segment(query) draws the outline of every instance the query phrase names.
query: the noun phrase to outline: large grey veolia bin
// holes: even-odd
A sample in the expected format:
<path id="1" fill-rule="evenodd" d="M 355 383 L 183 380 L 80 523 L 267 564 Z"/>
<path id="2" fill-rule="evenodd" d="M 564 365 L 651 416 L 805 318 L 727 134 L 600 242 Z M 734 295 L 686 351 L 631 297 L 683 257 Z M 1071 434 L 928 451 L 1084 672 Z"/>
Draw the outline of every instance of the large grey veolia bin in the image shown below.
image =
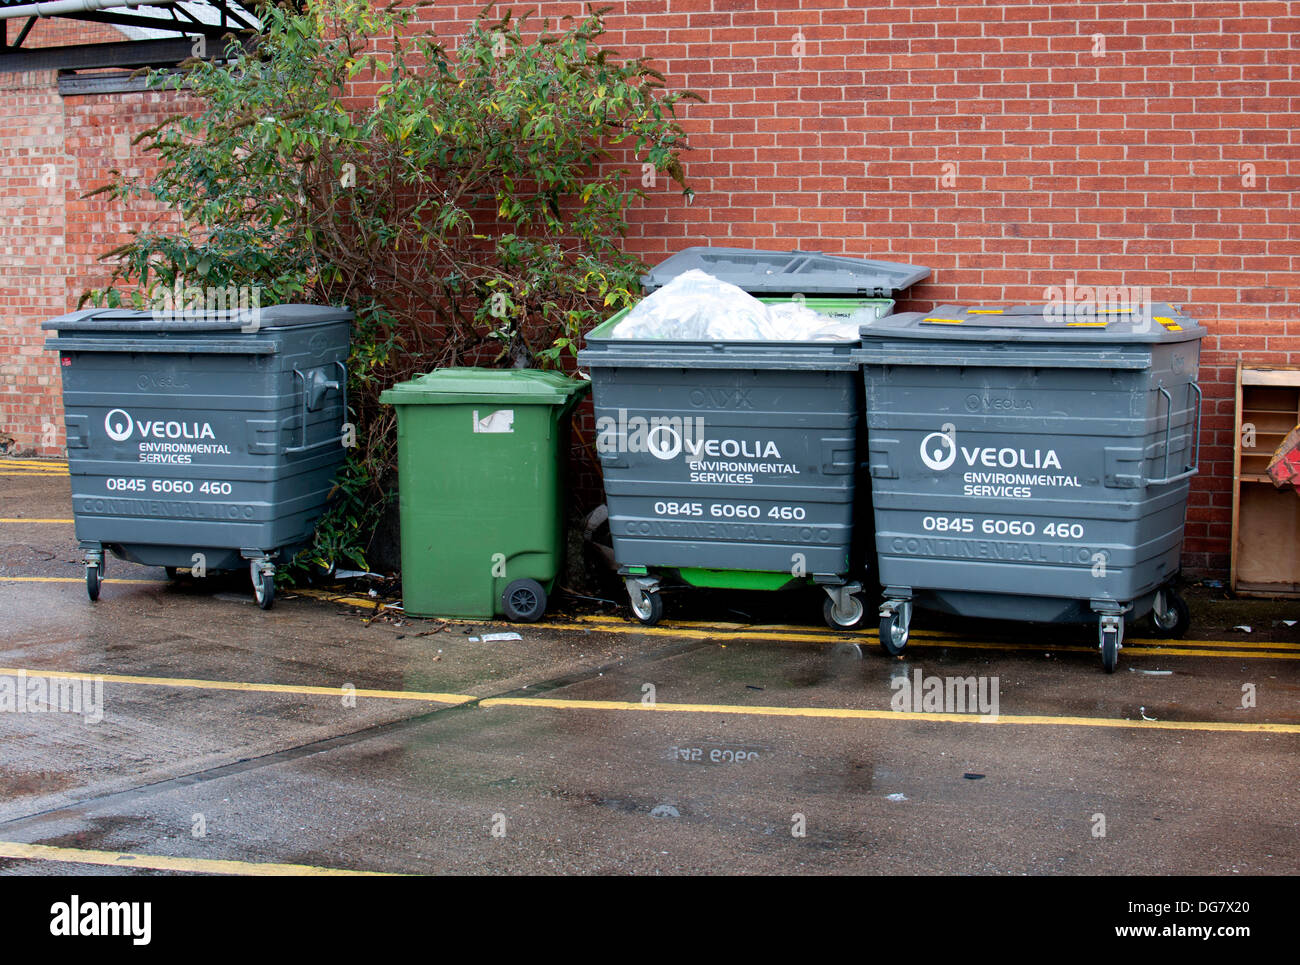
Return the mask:
<path id="1" fill-rule="evenodd" d="M 307 305 L 279 305 L 242 311 L 158 313 L 130 310 L 85 309 L 43 323 L 58 333 L 45 346 L 59 352 L 76 537 L 86 555 L 87 590 L 97 600 L 107 551 L 132 562 L 175 569 L 203 566 L 209 573 L 248 565 L 259 605 L 268 609 L 273 601 L 275 565 L 308 543 L 344 455 L 342 428 L 346 418 L 346 369 L 352 313 L 345 309 Z"/>
<path id="2" fill-rule="evenodd" d="M 589 333 L 578 361 L 591 372 L 601 462 L 614 552 L 637 618 L 650 625 L 662 617 L 661 586 L 676 585 L 769 590 L 813 582 L 827 590 L 823 616 L 836 629 L 860 626 L 864 613 L 853 558 L 855 476 L 861 464 L 857 432 L 863 397 L 854 341 L 707 341 L 612 337 L 626 310 Z M 772 303 L 801 297 L 808 307 L 834 318 L 861 312 L 878 317 L 893 309 L 892 295 L 929 275 L 924 267 L 802 253 L 726 248 L 689 248 L 668 259 L 641 280 L 647 292 L 696 267 Z"/>
<path id="3" fill-rule="evenodd" d="M 1188 490 L 1197 465 L 1201 391 L 1196 381 L 1203 328 L 1169 305 L 1156 305 L 1149 313 L 1117 311 L 1056 317 L 1040 306 L 993 309 L 942 308 L 887 317 L 861 329 L 876 547 L 885 600 L 881 610 L 881 644 L 896 655 L 906 644 L 913 603 L 960 615 L 1051 622 L 1098 621 L 1103 667 L 1113 672 L 1126 621 L 1151 613 L 1153 630 L 1161 636 L 1181 636 L 1189 621 L 1187 607 L 1170 585 L 1178 573 Z"/>

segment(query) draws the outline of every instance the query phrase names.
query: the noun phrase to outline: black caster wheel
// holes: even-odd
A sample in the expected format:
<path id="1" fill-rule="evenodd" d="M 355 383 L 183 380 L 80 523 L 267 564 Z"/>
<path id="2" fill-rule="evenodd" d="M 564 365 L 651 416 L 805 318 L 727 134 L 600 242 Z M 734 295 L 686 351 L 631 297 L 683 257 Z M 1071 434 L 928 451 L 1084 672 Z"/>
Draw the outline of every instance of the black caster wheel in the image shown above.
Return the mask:
<path id="1" fill-rule="evenodd" d="M 253 585 L 255 599 L 259 607 L 264 610 L 270 610 L 274 604 L 275 592 L 274 571 L 261 571 L 254 565 L 251 569 L 251 578 Z"/>
<path id="2" fill-rule="evenodd" d="M 86 587 L 89 599 L 93 602 L 98 600 L 100 593 L 100 589 L 105 570 L 105 563 L 101 560 L 96 565 L 86 564 Z"/>
<path id="3" fill-rule="evenodd" d="M 664 611 L 664 605 L 659 593 L 650 591 L 642 593 L 640 606 L 634 598 L 631 602 L 631 611 L 638 621 L 647 626 L 654 626 L 661 621 Z"/>
<path id="4" fill-rule="evenodd" d="M 823 602 L 822 610 L 825 623 L 833 630 L 848 631 L 860 629 L 865 624 L 866 609 L 861 599 L 855 596 L 850 597 L 850 609 L 846 612 L 842 612 L 835 606 L 835 601 L 828 596 Z"/>
<path id="5" fill-rule="evenodd" d="M 533 579 L 520 579 L 512 582 L 507 586 L 502 596 L 503 611 L 509 621 L 530 623 L 535 622 L 543 616 L 547 605 L 547 595 L 542 585 Z"/>
<path id="6" fill-rule="evenodd" d="M 1108 674 L 1114 673 L 1118 663 L 1118 655 L 1122 645 L 1124 623 L 1122 617 L 1115 624 L 1101 623 L 1099 627 L 1099 643 L 1100 653 L 1103 670 Z"/>
<path id="7" fill-rule="evenodd" d="M 886 653 L 892 656 L 899 656 L 906 647 L 909 639 L 910 607 L 905 606 L 895 610 L 890 614 L 882 616 L 880 620 L 879 631 L 880 644 Z"/>
<path id="8" fill-rule="evenodd" d="M 1152 636 L 1165 639 L 1181 639 L 1190 627 L 1190 610 L 1184 599 L 1170 588 L 1165 588 L 1157 593 L 1154 607 L 1150 615 L 1149 625 Z"/>

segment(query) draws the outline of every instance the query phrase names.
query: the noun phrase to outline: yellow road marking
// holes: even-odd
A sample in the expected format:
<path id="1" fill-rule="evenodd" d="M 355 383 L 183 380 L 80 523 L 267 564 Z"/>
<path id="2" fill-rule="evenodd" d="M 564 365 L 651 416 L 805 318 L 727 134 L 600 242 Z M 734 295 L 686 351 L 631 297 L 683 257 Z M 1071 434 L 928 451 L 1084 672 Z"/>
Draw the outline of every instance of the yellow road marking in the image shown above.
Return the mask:
<path id="1" fill-rule="evenodd" d="M 65 471 L 61 472 L 57 471 L 41 471 L 31 470 L 29 471 L 0 471 L 0 476 L 17 476 L 40 477 L 62 477 L 70 475 Z"/>
<path id="2" fill-rule="evenodd" d="M 685 629 L 730 631 L 750 635 L 783 635 L 787 632 L 807 634 L 829 642 L 851 642 L 876 641 L 879 635 L 873 632 L 853 633 L 818 629 L 806 626 L 782 624 L 756 624 L 680 621 L 666 621 L 653 628 L 641 626 L 641 630 Z M 1206 646 L 1236 648 L 1278 648 L 1300 651 L 1300 643 L 1274 642 L 1254 642 L 1247 640 L 1194 640 L 1174 641 L 1133 636 L 1126 637 L 1125 645 L 1143 643 L 1158 646 Z M 909 636 L 913 639 L 932 639 L 938 641 L 970 642 L 970 638 L 944 631 L 912 630 Z M 577 618 L 578 623 L 588 622 L 639 629 L 630 620 L 615 616 L 593 615 Z M 1040 647 L 1036 644 L 1017 644 L 1035 649 Z"/>
<path id="3" fill-rule="evenodd" d="M 13 458 L 0 458 L 0 465 L 51 467 L 58 467 L 67 468 L 68 464 L 67 460 L 53 459 Z"/>
<path id="4" fill-rule="evenodd" d="M 0 675 L 82 680 L 138 685 L 248 692 L 256 692 L 340 697 L 344 694 L 381 699 L 409 700 L 457 705 L 477 700 L 473 695 L 432 692 L 383 690 L 359 688 L 347 691 L 341 686 L 294 685 L 185 678 L 86 673 L 29 668 L 0 668 Z"/>
<path id="5" fill-rule="evenodd" d="M 4 841 L 0 841 L 0 858 L 45 861 L 139 869 L 250 876 L 386 876 L 391 873 L 284 863 L 261 863 L 222 859 L 203 859 L 72 848 Z"/>
<path id="6" fill-rule="evenodd" d="M 79 584 L 84 583 L 84 577 L 42 577 L 20 576 L 8 576 L 0 575 L 0 582 L 32 582 L 55 583 L 72 583 Z M 134 584 L 157 585 L 164 584 L 168 581 L 159 580 L 107 578 L 101 581 L 104 584 Z"/>
<path id="7" fill-rule="evenodd" d="M 746 628 L 744 624 L 717 624 L 682 622 L 648 627 L 615 617 L 589 616 L 574 621 L 538 623 L 537 627 L 560 631 L 589 631 L 734 642 L 772 638 L 791 643 L 849 643 L 876 645 L 879 634 L 824 631 L 790 625 L 758 625 Z M 1125 640 L 1124 649 L 1130 656 L 1203 656 L 1228 658 L 1300 660 L 1300 644 L 1217 640 L 1189 640 L 1176 642 L 1135 637 Z M 1094 653 L 1098 648 L 1081 645 L 974 640 L 939 631 L 913 630 L 909 648 L 933 648 Z M 385 606 L 384 601 L 307 588 L 286 590 L 287 595 L 299 595 L 344 605 L 375 609 Z M 61 577 L 0 577 L 0 581 L 67 583 L 83 583 L 83 578 Z M 109 579 L 102 581 L 106 584 L 164 585 L 165 580 Z M 466 618 L 448 618 L 451 622 L 468 625 L 502 623 Z"/>
<path id="8" fill-rule="evenodd" d="M 1300 724 L 1199 721 L 1127 720 L 1111 718 L 1065 717 L 1027 715 L 999 715 L 995 717 L 971 714 L 903 712 L 864 709 L 730 705 L 724 704 L 673 704 L 551 698 L 503 698 L 486 698 L 479 703 L 482 707 L 502 706 L 541 707 L 557 709 L 602 710 L 848 719 L 890 720 L 990 724 L 1035 725 L 1238 732 L 1300 733 Z"/>
<path id="9" fill-rule="evenodd" d="M 992 717 L 970 714 L 905 712 L 851 708 L 790 707 L 754 705 L 664 703 L 646 704 L 635 702 L 578 699 L 497 697 L 481 699 L 465 694 L 357 689 L 355 696 L 385 699 L 400 699 L 460 705 L 477 701 L 481 707 L 504 706 L 562 709 L 698 713 L 809 718 L 931 721 L 937 722 L 1063 726 L 1124 727 L 1150 729 L 1240 732 L 1300 733 L 1300 724 L 1199 721 L 1155 721 L 1065 716 L 1003 715 Z M 263 692 L 340 697 L 345 693 L 342 687 L 330 687 L 85 673 L 18 668 L 0 668 L 0 675 L 101 681 L 111 683 L 250 692 Z"/>
<path id="10" fill-rule="evenodd" d="M 70 518 L 18 518 L 0 518 L 0 524 L 13 523 L 54 524 L 70 524 L 74 523 L 74 519 Z"/>
<path id="11" fill-rule="evenodd" d="M 849 643 L 876 645 L 879 635 L 872 633 L 827 634 L 812 632 L 788 632 L 776 637 L 770 634 L 740 631 L 702 631 L 685 628 L 613 624 L 594 627 L 588 623 L 555 623 L 536 624 L 554 630 L 597 630 L 601 632 L 734 642 L 752 640 L 777 639 L 783 642 Z M 1096 653 L 1098 648 L 1089 646 L 968 640 L 956 637 L 922 637 L 915 633 L 907 648 L 937 648 Z M 1126 640 L 1123 651 L 1132 656 L 1163 655 L 1290 659 L 1300 660 L 1300 652 L 1206 649 L 1200 648 L 1201 641 L 1187 641 L 1188 647 L 1173 647 L 1166 645 L 1146 645 Z M 1242 643 L 1207 641 L 1209 645 L 1241 647 Z"/>
<path id="12" fill-rule="evenodd" d="M 653 627 L 647 627 L 643 624 L 635 624 L 624 616 L 606 616 L 594 614 L 575 618 L 577 623 L 598 623 L 610 626 L 649 629 L 718 629 L 724 631 L 751 633 L 755 632 L 772 633 L 814 633 L 825 640 L 846 640 L 862 634 L 803 626 L 793 623 L 725 623 L 712 620 L 666 620 Z M 962 640 L 956 634 L 933 629 L 914 629 L 910 635 L 916 637 L 935 637 L 941 639 Z"/>

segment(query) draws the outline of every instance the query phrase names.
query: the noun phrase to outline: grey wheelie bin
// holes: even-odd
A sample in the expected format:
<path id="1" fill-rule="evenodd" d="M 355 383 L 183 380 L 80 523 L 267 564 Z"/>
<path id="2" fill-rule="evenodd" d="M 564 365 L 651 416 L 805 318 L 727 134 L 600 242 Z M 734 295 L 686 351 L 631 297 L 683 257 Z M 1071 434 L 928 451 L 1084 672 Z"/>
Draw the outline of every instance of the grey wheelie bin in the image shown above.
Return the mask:
<path id="1" fill-rule="evenodd" d="M 210 573 L 248 566 L 257 602 L 266 610 L 273 603 L 275 567 L 309 542 L 343 456 L 348 351 L 352 313 L 346 309 L 307 305 L 281 305 L 246 310 L 165 313 L 103 309 L 81 310 L 43 323 L 58 333 L 45 343 L 60 356 L 67 442 L 76 535 L 85 554 L 87 591 L 92 601 L 98 598 L 107 551 L 135 563 Z"/>
<path id="2" fill-rule="evenodd" d="M 1190 478 L 1197 472 L 1201 393 L 1197 378 L 1202 327 L 1169 305 L 1154 305 L 1149 312 L 1113 310 L 1089 316 L 1055 315 L 1043 306 L 973 309 L 949 307 L 888 317 L 861 328 L 870 472 L 879 573 L 885 599 L 880 611 L 880 643 L 892 655 L 906 647 L 913 604 L 959 615 L 1057 623 L 1097 621 L 1103 668 L 1113 672 L 1127 621 L 1149 614 L 1156 635 L 1181 637 L 1189 622 L 1188 608 L 1176 591 Z"/>
<path id="3" fill-rule="evenodd" d="M 660 592 L 665 586 L 766 590 L 813 584 L 827 591 L 822 614 L 833 628 L 859 627 L 865 615 L 853 557 L 855 481 L 861 462 L 857 437 L 863 396 L 855 341 L 715 341 L 614 337 L 625 310 L 590 332 L 578 361 L 592 376 L 597 436 L 614 552 L 637 620 L 654 625 L 664 613 Z M 883 316 L 894 306 L 892 295 L 929 275 L 924 267 L 802 253 L 692 247 L 670 258 L 641 280 L 646 291 L 653 291 L 683 272 L 699 268 L 770 303 L 795 300 L 830 318 Z"/>

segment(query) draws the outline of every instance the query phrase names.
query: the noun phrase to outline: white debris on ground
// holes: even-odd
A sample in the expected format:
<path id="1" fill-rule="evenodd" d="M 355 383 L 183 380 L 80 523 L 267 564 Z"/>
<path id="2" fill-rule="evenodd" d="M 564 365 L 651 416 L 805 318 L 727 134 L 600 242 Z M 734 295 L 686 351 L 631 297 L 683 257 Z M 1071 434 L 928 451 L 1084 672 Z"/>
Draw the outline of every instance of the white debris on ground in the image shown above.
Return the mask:
<path id="1" fill-rule="evenodd" d="M 874 321 L 876 316 L 873 306 L 865 306 L 849 315 L 834 317 L 818 313 L 798 300 L 768 305 L 738 287 L 697 269 L 683 273 L 639 302 L 613 330 L 612 337 L 621 339 L 719 340 L 724 341 L 797 341 L 858 340 L 860 325 Z"/>

